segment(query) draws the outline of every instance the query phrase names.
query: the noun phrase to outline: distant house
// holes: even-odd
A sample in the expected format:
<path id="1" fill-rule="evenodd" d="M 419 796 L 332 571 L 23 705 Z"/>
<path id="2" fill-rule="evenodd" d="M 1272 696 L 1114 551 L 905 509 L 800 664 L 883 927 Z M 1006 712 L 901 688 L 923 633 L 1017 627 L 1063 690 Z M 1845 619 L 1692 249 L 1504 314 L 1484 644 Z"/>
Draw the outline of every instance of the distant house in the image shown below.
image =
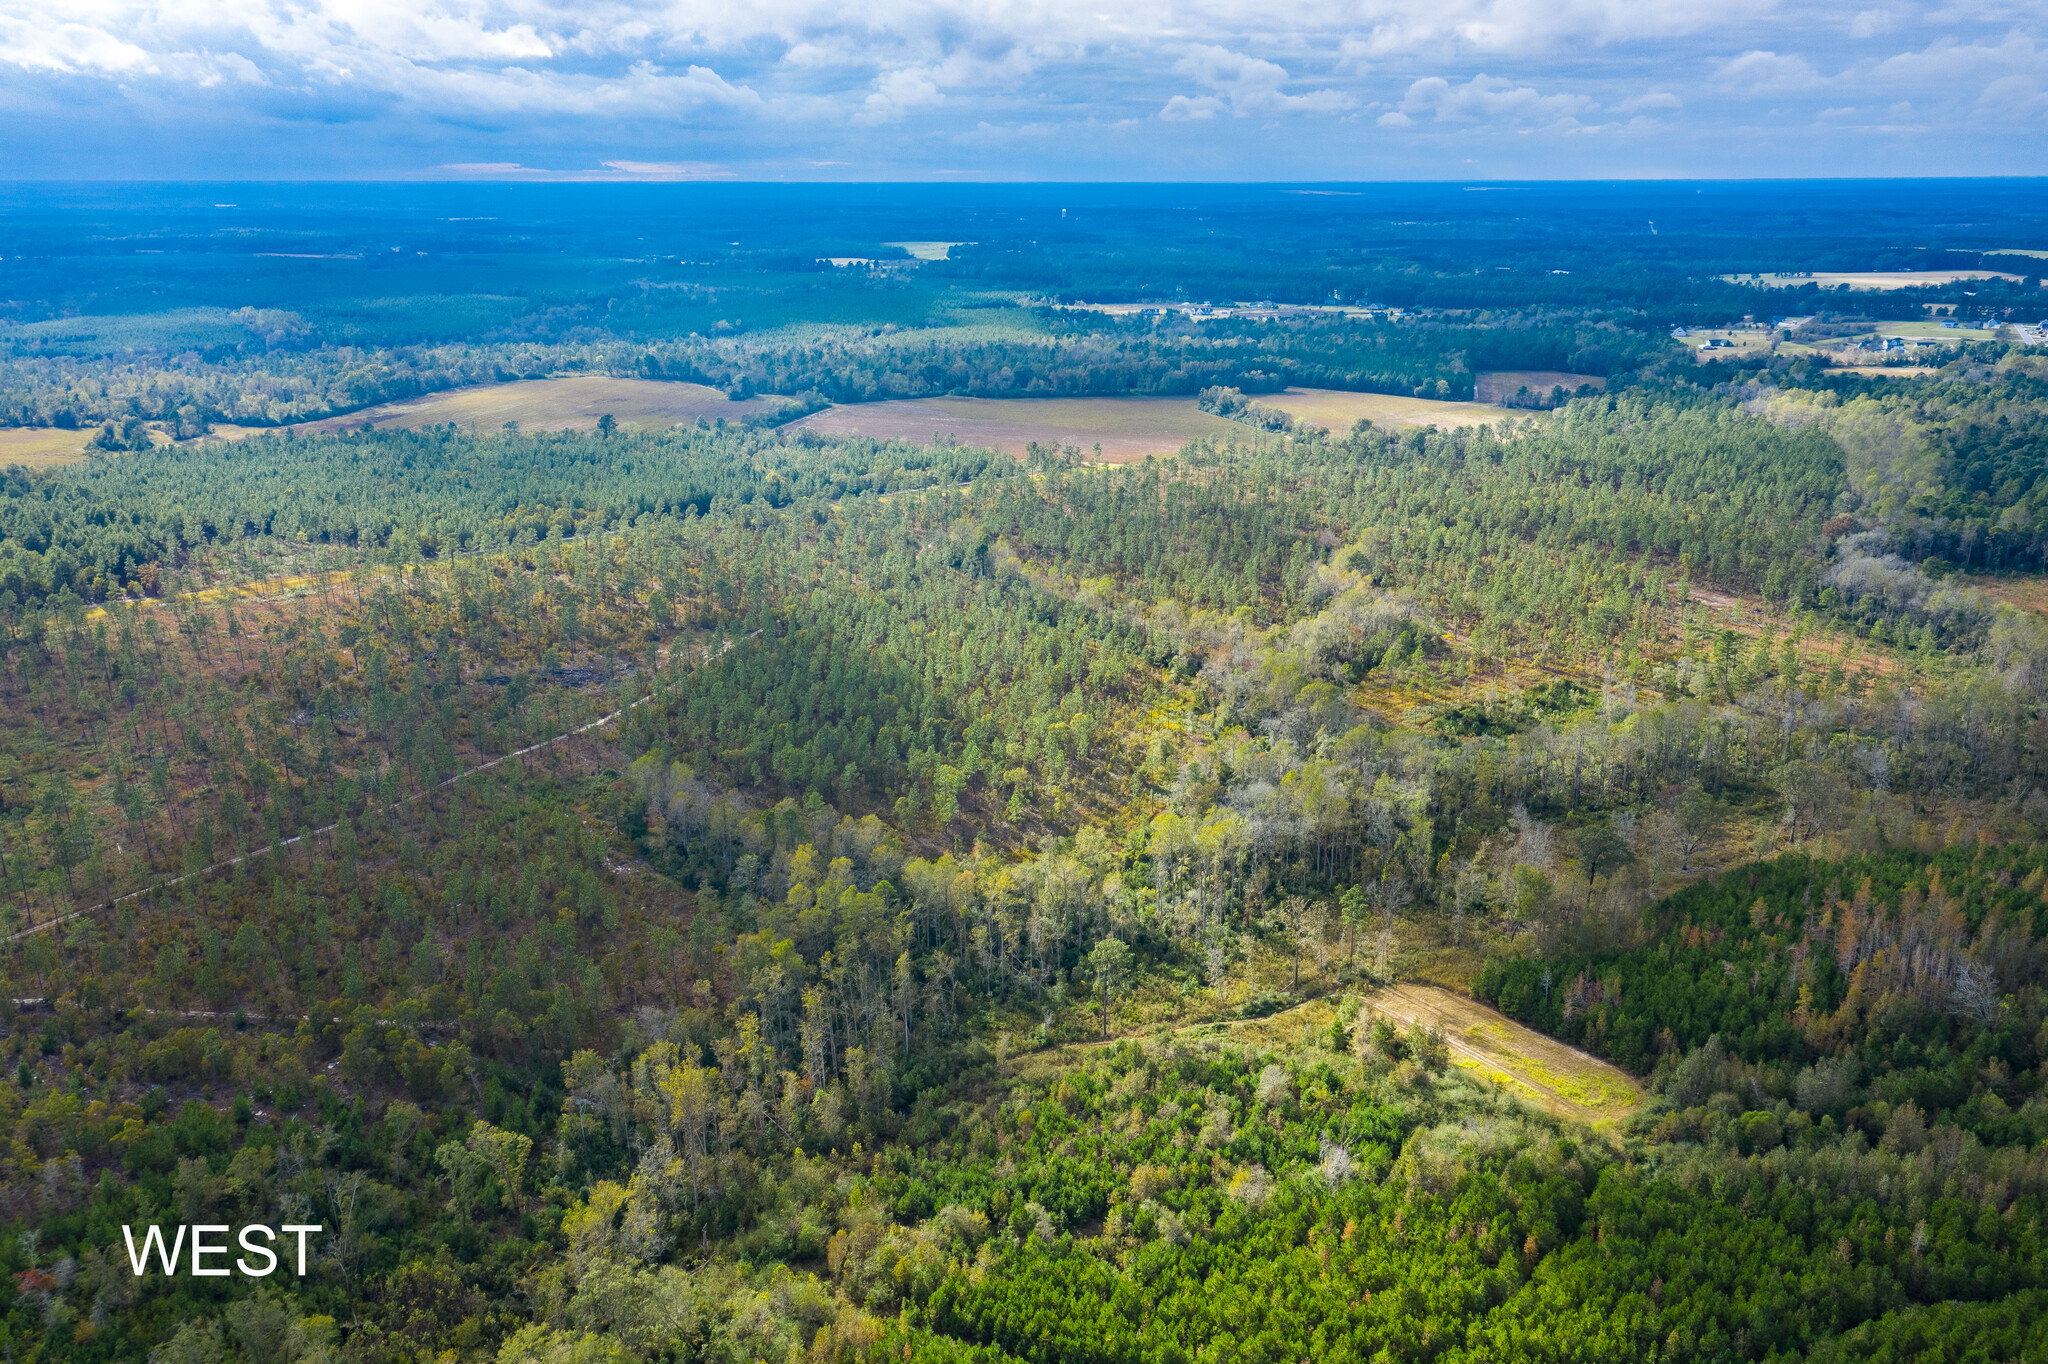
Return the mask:
<path id="1" fill-rule="evenodd" d="M 1690 335 L 1689 331 L 1686 327 L 1680 326 L 1673 329 L 1670 334 L 1674 338 L 1684 338 Z"/>

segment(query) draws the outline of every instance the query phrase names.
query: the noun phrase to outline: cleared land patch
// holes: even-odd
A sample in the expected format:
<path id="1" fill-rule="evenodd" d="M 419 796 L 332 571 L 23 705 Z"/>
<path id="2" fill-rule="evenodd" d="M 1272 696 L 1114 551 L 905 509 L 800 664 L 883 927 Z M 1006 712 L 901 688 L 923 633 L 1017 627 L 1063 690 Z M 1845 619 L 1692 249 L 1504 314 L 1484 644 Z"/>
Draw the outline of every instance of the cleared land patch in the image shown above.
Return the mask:
<path id="1" fill-rule="evenodd" d="M 94 430 L 69 430 L 45 427 L 0 428 L 0 467 L 18 465 L 33 469 L 50 468 L 84 459 L 85 446 Z"/>
<path id="2" fill-rule="evenodd" d="M 949 436 L 961 443 L 1023 455 L 1029 442 L 1078 447 L 1091 459 L 1099 442 L 1103 461 L 1118 463 L 1174 454 L 1190 441 L 1206 435 L 1225 440 L 1233 433 L 1249 439 L 1248 428 L 1199 410 L 1192 398 L 1172 397 L 998 399 L 944 397 L 835 406 L 790 425 L 829 434 L 852 434 L 922 443 Z"/>
<path id="3" fill-rule="evenodd" d="M 973 243 L 954 241 L 891 241 L 881 245 L 903 249 L 912 259 L 932 261 L 948 261 L 951 247 Z"/>
<path id="4" fill-rule="evenodd" d="M 1641 1087 L 1626 1072 L 1515 1022 L 1487 1006 L 1433 986 L 1400 983 L 1366 997 L 1365 1006 L 1405 1028 L 1416 1022 L 1442 1029 L 1455 1063 L 1495 1081 L 1554 1115 L 1596 1124 L 1626 1117 L 1643 1102 Z"/>
<path id="5" fill-rule="evenodd" d="M 513 420 L 525 429 L 594 431 L 601 416 L 610 412 L 621 425 L 660 428 L 722 418 L 732 422 L 777 405 L 773 397 L 731 401 L 719 390 L 695 384 L 589 375 L 470 387 L 372 407 L 297 427 L 303 433 L 359 429 L 366 423 L 376 427 L 414 429 L 453 422 L 488 430 Z"/>
<path id="6" fill-rule="evenodd" d="M 1177 453 L 1187 442 L 1202 437 L 1251 439 L 1251 428 L 1201 411 L 1192 397 L 1136 396 L 1044 399 L 926 398 L 837 406 L 791 424 L 829 434 L 852 434 L 922 443 L 949 436 L 960 442 L 1022 455 L 1031 442 L 1077 447 L 1092 460 L 1097 443 L 1104 462 L 1120 463 Z M 1362 416 L 1384 425 L 1455 427 L 1498 421 L 1517 414 L 1508 408 L 1319 389 L 1290 389 L 1280 394 L 1258 395 L 1261 402 L 1341 434 Z"/>
<path id="7" fill-rule="evenodd" d="M 1290 388 L 1279 394 L 1257 396 L 1260 403 L 1282 409 L 1298 420 L 1324 426 L 1339 435 L 1346 433 L 1354 422 L 1364 417 L 1378 425 L 1459 427 L 1492 424 L 1523 414 L 1491 403 L 1436 401 L 1403 396 L 1331 390 Z"/>
<path id="8" fill-rule="evenodd" d="M 1964 575 L 1963 581 L 1993 599 L 2022 610 L 2048 616 L 2048 578 L 2040 575 L 2018 575 L 2007 577 L 1984 575 Z"/>
<path id="9" fill-rule="evenodd" d="M 1605 377 L 1558 371 L 1531 371 L 1483 371 L 1475 376 L 1475 399 L 1477 404 L 1510 404 L 1525 387 L 1530 397 L 1546 399 L 1559 387 L 1569 396 L 1583 386 L 1590 386 L 1596 391 L 1605 392 L 1607 382 Z"/>
<path id="10" fill-rule="evenodd" d="M 2017 282 L 2024 277 L 2010 273 L 1984 270 L 1893 272 L 1818 272 L 1802 274 L 1723 275 L 1722 279 L 1767 288 L 1798 288 L 1811 283 L 1823 289 L 1845 286 L 1853 290 L 1885 290 L 1948 284 L 1961 281 L 1999 279 Z"/>
<path id="11" fill-rule="evenodd" d="M 1382 1015 L 1404 1031 L 1415 1022 L 1442 1029 L 1453 1063 L 1510 1091 L 1515 1096 L 1561 1118 L 1598 1125 L 1626 1118 L 1639 1107 L 1645 1098 L 1639 1082 L 1620 1069 L 1522 1025 L 1486 1005 L 1435 986 L 1405 982 L 1365 996 L 1365 1010 Z M 1197 1023 L 1173 1030 L 1182 1034 L 1224 1036 L 1239 1044 L 1278 1050 L 1316 1046 L 1338 1014 L 1331 999 L 1318 998 L 1263 1018 Z"/>

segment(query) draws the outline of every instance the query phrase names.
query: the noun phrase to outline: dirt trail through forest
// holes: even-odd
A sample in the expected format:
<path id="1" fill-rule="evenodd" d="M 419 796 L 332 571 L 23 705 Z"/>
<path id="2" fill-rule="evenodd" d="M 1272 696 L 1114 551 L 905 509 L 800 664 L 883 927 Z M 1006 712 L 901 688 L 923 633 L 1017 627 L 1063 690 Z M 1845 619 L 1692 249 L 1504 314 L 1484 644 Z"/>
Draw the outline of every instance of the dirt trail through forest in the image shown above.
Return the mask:
<path id="1" fill-rule="evenodd" d="M 177 886 L 189 880 L 202 879 L 213 873 L 275 854 L 280 855 L 306 838 L 316 838 L 333 833 L 340 825 L 328 824 L 304 834 L 283 839 L 279 844 L 258 847 L 243 855 L 227 858 L 198 869 L 88 907 L 53 916 L 39 924 L 8 934 L 1 940 L 14 941 L 54 929 L 60 925 Z M 394 811 L 424 799 L 436 792 L 514 759 L 541 751 L 612 723 L 628 712 L 655 698 L 652 692 L 585 724 L 460 771 L 388 807 Z"/>

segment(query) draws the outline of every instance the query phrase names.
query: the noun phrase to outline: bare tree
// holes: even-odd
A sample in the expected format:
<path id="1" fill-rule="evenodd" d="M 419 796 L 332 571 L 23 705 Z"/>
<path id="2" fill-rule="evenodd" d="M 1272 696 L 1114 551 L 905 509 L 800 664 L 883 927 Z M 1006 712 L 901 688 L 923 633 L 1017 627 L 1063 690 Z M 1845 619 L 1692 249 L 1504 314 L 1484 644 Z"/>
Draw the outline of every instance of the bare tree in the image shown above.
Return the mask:
<path id="1" fill-rule="evenodd" d="M 1321 942 L 1326 933 L 1328 918 L 1327 906 L 1296 894 L 1285 898 L 1280 907 L 1280 917 L 1292 944 L 1293 972 L 1292 991 L 1299 992 L 1301 958 L 1305 950 L 1316 950 L 1320 956 L 1323 949 Z"/>

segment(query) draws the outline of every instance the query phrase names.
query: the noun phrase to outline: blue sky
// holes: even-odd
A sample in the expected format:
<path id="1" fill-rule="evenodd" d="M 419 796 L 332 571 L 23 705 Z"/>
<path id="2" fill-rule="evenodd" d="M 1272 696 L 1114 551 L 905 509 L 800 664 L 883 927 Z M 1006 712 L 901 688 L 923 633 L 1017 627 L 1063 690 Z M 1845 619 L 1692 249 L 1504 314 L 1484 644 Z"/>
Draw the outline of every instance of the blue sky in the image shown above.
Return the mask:
<path id="1" fill-rule="evenodd" d="M 0 0 L 0 178 L 1288 179 L 2048 174 L 2048 4 L 1984 0 L 1942 4 L 1744 0 L 1408 0 L 1156 3 L 1119 0 L 869 0 L 859 7 L 806 0 L 637 3 L 632 0 Z"/>

